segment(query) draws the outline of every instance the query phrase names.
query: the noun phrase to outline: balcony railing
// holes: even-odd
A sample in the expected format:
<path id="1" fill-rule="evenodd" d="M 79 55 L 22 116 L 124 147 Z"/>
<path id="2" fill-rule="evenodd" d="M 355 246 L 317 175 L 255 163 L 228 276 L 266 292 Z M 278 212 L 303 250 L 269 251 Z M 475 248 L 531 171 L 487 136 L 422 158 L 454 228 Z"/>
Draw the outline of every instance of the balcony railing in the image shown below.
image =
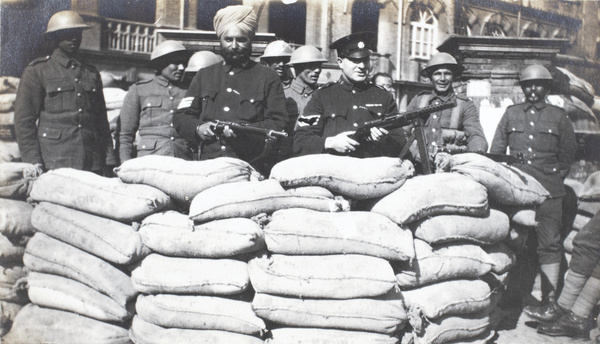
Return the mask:
<path id="1" fill-rule="evenodd" d="M 106 44 L 106 49 L 108 50 L 125 52 L 130 53 L 151 53 L 157 42 L 156 28 L 153 24 L 149 24 L 112 19 L 107 19 L 105 24 Z"/>

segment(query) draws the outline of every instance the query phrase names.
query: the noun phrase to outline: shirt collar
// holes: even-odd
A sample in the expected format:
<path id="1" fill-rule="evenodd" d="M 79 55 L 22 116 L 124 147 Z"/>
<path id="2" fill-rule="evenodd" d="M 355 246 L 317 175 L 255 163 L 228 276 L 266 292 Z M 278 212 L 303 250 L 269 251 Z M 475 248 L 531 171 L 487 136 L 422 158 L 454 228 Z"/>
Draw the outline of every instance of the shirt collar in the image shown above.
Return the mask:
<path id="1" fill-rule="evenodd" d="M 74 58 L 68 57 L 65 52 L 61 49 L 60 48 L 56 48 L 53 52 L 52 57 L 52 59 L 57 61 L 60 65 L 66 68 L 70 67 L 70 62 L 72 61 L 78 65 L 82 65 L 79 61 Z"/>
<path id="2" fill-rule="evenodd" d="M 165 76 L 160 75 L 156 75 L 154 79 L 160 85 L 165 87 L 169 85 L 170 83 L 171 82 L 164 77 Z"/>
<path id="3" fill-rule="evenodd" d="M 528 111 L 533 107 L 534 107 L 539 111 L 544 108 L 545 108 L 547 104 L 546 104 L 544 100 L 541 100 L 541 101 L 534 103 L 525 102 L 524 104 L 523 111 Z"/>
<path id="4" fill-rule="evenodd" d="M 439 99 L 441 103 L 445 103 L 450 101 L 454 101 L 456 97 L 455 93 L 453 92 L 449 92 L 448 94 L 444 95 L 439 95 L 434 91 L 430 94 L 428 103 L 432 103 L 434 100 Z"/>
<path id="5" fill-rule="evenodd" d="M 359 83 L 355 84 L 345 81 L 341 76 L 337 83 L 345 90 L 348 91 L 356 90 L 354 89 L 362 90 L 366 89 L 369 84 L 366 82 Z"/>
<path id="6" fill-rule="evenodd" d="M 314 88 L 311 87 L 304 82 L 297 78 L 292 81 L 290 88 L 299 94 L 306 94 L 310 95 L 314 92 Z"/>

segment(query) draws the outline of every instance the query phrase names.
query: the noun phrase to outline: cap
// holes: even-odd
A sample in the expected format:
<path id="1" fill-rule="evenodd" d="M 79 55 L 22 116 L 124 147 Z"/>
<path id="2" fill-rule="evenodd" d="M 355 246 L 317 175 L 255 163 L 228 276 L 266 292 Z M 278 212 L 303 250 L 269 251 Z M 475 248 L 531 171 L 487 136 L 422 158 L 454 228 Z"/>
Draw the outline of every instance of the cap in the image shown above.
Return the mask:
<path id="1" fill-rule="evenodd" d="M 328 48 L 337 50 L 338 57 L 343 58 L 361 58 L 371 56 L 370 46 L 375 37 L 375 33 L 366 31 L 364 32 L 358 32 L 348 35 L 337 40 L 332 43 Z"/>

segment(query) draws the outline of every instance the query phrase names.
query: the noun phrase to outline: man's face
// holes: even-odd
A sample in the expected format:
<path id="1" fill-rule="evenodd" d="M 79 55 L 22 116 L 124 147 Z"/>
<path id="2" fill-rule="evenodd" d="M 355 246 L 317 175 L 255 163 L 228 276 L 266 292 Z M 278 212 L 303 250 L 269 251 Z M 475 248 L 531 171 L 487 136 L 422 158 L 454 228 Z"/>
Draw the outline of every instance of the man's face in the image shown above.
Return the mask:
<path id="1" fill-rule="evenodd" d="M 306 84 L 312 86 L 316 85 L 322 70 L 322 63 L 318 62 L 310 63 L 302 64 L 296 67 L 297 72 L 301 70 L 301 72 L 297 74 L 297 78 Z"/>
<path id="2" fill-rule="evenodd" d="M 81 43 L 82 37 L 82 30 L 72 29 L 70 30 L 62 30 L 54 33 L 56 41 L 58 42 L 58 47 L 64 52 L 68 55 L 75 53 L 79 48 Z"/>
<path id="3" fill-rule="evenodd" d="M 174 60 L 164 68 L 162 70 L 160 74 L 168 80 L 172 82 L 179 82 L 182 80 L 187 61 L 178 58 Z"/>
<path id="4" fill-rule="evenodd" d="M 377 86 L 381 87 L 389 92 L 393 93 L 392 80 L 391 78 L 384 76 L 378 76 L 374 82 Z"/>
<path id="5" fill-rule="evenodd" d="M 268 58 L 264 58 L 265 64 L 268 67 L 276 71 L 280 78 L 286 77 L 285 76 L 285 64 L 290 61 L 290 57 L 266 57 Z"/>
<path id="6" fill-rule="evenodd" d="M 437 94 L 444 95 L 448 93 L 452 89 L 452 85 L 454 78 L 454 74 L 452 70 L 445 68 L 439 68 L 432 72 L 431 77 L 431 81 L 434 87 L 434 89 Z"/>
<path id="7" fill-rule="evenodd" d="M 245 32 L 238 27 L 234 26 L 224 33 L 220 38 L 220 43 L 222 50 L 222 54 L 225 61 L 232 65 L 238 66 L 248 61 L 251 55 L 252 45 L 251 35 L 249 32 Z"/>
<path id="8" fill-rule="evenodd" d="M 545 96 L 549 88 L 547 83 L 542 80 L 529 80 L 521 83 L 522 90 L 526 98 L 527 102 L 531 103 L 535 103 L 540 101 L 545 98 Z"/>
<path id="9" fill-rule="evenodd" d="M 342 77 L 347 81 L 353 83 L 360 83 L 365 81 L 368 76 L 368 72 L 370 68 L 370 57 L 356 58 L 351 58 L 347 57 L 345 58 L 338 58 L 338 64 L 342 71 Z"/>

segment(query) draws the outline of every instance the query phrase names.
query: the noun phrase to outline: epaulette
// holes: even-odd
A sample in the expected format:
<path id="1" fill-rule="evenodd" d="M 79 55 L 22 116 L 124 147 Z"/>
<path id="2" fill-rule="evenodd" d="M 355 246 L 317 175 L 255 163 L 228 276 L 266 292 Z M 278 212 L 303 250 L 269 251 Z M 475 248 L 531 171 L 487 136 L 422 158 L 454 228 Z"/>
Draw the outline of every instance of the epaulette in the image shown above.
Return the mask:
<path id="1" fill-rule="evenodd" d="M 154 79 L 145 79 L 141 80 L 135 83 L 137 85 L 141 84 L 145 84 L 150 82 Z"/>
<path id="2" fill-rule="evenodd" d="M 48 56 L 38 58 L 29 63 L 29 66 L 33 66 L 40 63 L 45 62 L 51 59 L 51 57 L 50 55 L 46 55 Z"/>

